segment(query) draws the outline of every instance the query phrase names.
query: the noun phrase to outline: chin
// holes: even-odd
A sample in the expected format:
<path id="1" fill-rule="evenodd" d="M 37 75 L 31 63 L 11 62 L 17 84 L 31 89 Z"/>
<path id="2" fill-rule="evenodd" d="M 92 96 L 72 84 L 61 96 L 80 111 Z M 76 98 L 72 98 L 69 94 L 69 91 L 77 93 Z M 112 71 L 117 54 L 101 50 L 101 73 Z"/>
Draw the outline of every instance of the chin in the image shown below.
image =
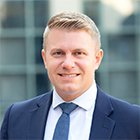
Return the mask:
<path id="1" fill-rule="evenodd" d="M 77 88 L 67 87 L 63 88 L 62 87 L 61 91 L 66 94 L 72 95 L 73 94 L 77 94 L 78 90 Z"/>

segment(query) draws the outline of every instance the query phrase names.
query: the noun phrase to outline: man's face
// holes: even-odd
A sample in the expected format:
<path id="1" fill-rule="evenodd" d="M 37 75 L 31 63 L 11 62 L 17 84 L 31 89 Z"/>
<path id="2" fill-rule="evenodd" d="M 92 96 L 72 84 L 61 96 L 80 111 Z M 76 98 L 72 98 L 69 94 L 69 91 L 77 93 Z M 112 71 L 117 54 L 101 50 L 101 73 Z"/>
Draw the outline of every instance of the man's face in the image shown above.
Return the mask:
<path id="1" fill-rule="evenodd" d="M 54 29 L 49 32 L 47 39 L 45 43 L 46 44 L 46 48 L 42 50 L 42 55 L 46 69 L 48 70 L 48 73 L 50 80 L 54 86 L 57 92 L 64 100 L 69 101 L 74 99 L 84 93 L 91 85 L 94 79 L 94 75 L 95 71 L 99 67 L 103 54 L 102 50 L 98 48 L 97 50 L 97 44 L 96 40 L 93 40 L 89 34 L 87 32 L 83 31 L 70 31 Z"/>

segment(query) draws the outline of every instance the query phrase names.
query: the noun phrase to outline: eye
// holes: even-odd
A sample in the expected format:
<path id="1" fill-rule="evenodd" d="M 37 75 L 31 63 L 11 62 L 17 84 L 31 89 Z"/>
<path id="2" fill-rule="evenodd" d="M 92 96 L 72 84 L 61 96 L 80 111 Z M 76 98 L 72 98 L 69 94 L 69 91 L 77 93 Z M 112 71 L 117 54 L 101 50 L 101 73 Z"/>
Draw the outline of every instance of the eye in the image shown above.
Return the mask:
<path id="1" fill-rule="evenodd" d="M 77 51 L 73 53 L 75 54 L 73 55 L 78 56 L 83 56 L 87 54 L 83 51 Z"/>
<path id="2" fill-rule="evenodd" d="M 61 57 L 63 54 L 64 56 L 64 52 L 60 50 L 55 50 L 57 51 L 53 51 L 52 54 L 51 52 L 52 56 L 57 57 Z"/>
<path id="3" fill-rule="evenodd" d="M 75 55 L 83 55 L 83 52 L 75 52 Z"/>

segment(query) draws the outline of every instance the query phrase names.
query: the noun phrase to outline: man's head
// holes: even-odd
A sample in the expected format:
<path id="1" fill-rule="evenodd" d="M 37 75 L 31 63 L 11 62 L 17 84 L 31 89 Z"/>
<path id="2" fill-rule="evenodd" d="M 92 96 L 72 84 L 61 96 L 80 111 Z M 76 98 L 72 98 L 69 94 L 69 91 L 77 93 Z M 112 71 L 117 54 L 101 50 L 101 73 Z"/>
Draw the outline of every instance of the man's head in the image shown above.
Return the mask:
<path id="1" fill-rule="evenodd" d="M 78 97 L 84 93 L 93 83 L 95 74 L 95 72 L 98 68 L 101 62 L 103 56 L 103 52 L 100 48 L 100 34 L 96 26 L 92 20 L 86 16 L 82 14 L 76 13 L 61 13 L 51 18 L 49 22 L 48 21 L 48 26 L 45 30 L 44 35 L 44 42 L 43 44 L 44 46 L 42 50 L 42 55 L 44 62 L 44 64 L 48 72 L 48 75 L 51 82 L 54 86 L 57 92 L 65 101 L 69 101 L 74 99 Z"/>

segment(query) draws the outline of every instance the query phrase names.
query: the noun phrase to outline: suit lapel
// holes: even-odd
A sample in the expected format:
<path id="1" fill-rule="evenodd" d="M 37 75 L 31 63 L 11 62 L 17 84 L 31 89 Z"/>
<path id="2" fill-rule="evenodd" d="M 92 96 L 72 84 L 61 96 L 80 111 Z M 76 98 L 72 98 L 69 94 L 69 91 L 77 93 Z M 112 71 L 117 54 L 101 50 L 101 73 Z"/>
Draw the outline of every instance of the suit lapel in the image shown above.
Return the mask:
<path id="1" fill-rule="evenodd" d="M 93 116 L 92 124 L 91 126 L 90 139 L 88 140 L 103 139 L 107 139 L 109 140 L 111 136 L 113 129 L 115 125 L 115 121 L 110 118 L 109 115 L 111 115 L 112 112 L 113 114 L 113 109 L 112 105 L 108 96 L 101 92 L 102 91 L 98 88 L 97 98 L 96 102 L 95 109 Z"/>
<path id="2" fill-rule="evenodd" d="M 46 122 L 50 106 L 51 106 L 52 100 L 52 95 L 53 94 L 49 93 L 47 94 L 40 98 L 40 99 L 36 104 L 31 110 L 29 113 L 29 129 L 28 138 L 29 140 L 32 139 L 41 139 L 39 140 L 43 139 L 45 130 Z"/>

